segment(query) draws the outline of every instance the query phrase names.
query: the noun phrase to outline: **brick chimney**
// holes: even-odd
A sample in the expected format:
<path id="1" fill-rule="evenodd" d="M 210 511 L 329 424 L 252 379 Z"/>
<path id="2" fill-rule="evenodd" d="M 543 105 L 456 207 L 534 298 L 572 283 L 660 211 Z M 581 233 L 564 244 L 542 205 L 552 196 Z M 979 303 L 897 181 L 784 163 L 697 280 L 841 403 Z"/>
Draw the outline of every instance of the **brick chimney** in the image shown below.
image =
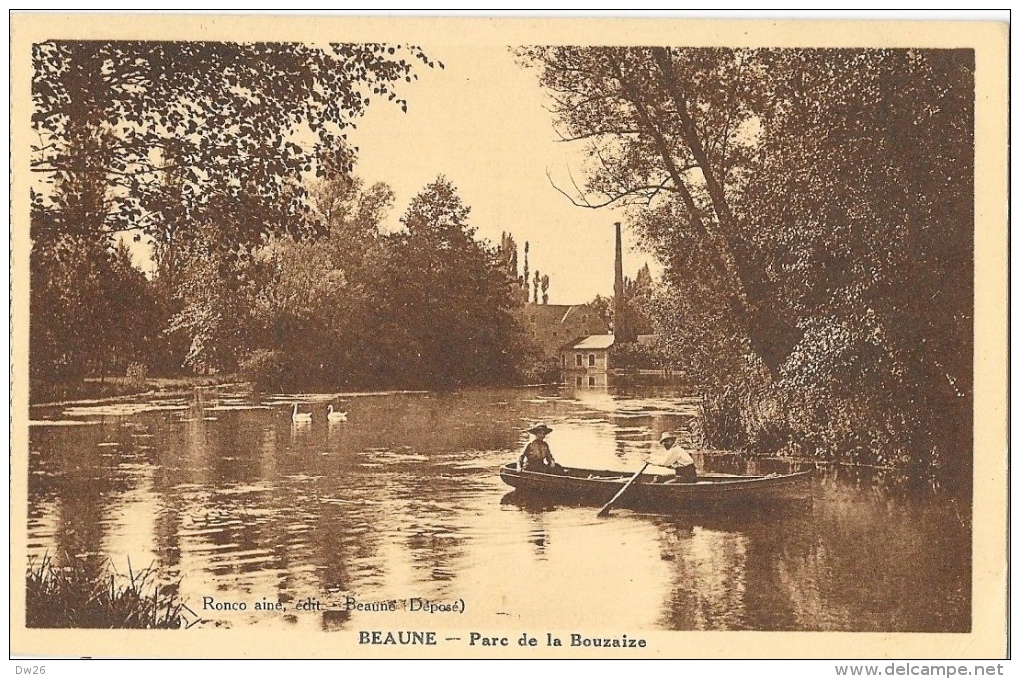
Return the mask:
<path id="1" fill-rule="evenodd" d="M 627 341 L 627 330 L 625 326 L 625 311 L 623 267 L 622 260 L 622 229 L 620 221 L 615 223 L 616 235 L 615 270 L 613 326 L 613 332 L 618 342 Z"/>

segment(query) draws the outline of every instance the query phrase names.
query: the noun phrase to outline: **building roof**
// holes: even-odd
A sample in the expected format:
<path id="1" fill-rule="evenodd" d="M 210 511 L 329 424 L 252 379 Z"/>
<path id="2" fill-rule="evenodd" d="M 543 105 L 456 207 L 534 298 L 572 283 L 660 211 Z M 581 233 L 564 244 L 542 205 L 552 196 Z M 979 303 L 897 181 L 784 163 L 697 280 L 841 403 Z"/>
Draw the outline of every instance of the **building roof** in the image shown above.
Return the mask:
<path id="1" fill-rule="evenodd" d="M 544 323 L 561 323 L 565 317 L 573 307 L 573 305 L 545 304 L 541 304 L 527 303 L 524 308 L 525 312 L 529 317 L 537 319 L 541 318 Z"/>
<path id="2" fill-rule="evenodd" d="M 560 320 L 561 323 L 566 322 L 567 318 L 574 312 L 582 306 L 587 306 L 585 305 L 569 305 L 565 312 Z"/>
<path id="3" fill-rule="evenodd" d="M 615 339 L 615 335 L 590 335 L 578 339 L 564 347 L 565 349 L 576 350 L 599 349 L 608 349 L 613 346 Z"/>

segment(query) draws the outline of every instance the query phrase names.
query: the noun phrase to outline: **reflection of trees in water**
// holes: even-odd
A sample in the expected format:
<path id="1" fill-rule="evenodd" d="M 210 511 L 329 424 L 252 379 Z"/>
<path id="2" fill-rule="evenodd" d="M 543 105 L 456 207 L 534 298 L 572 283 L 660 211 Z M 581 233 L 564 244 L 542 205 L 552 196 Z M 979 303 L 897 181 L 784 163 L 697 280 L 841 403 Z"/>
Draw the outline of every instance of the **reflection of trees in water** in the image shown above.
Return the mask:
<path id="1" fill-rule="evenodd" d="M 784 559 L 798 552 L 804 525 L 811 522 L 811 505 L 807 503 L 771 504 L 732 508 L 720 511 L 707 511 L 684 518 L 682 523 L 664 525 L 662 542 L 663 558 L 672 561 L 676 579 L 665 616 L 665 625 L 670 629 L 693 630 L 745 629 L 750 630 L 811 629 L 810 620 L 796 620 L 790 602 L 790 583 L 781 581 L 779 574 Z"/>
<path id="2" fill-rule="evenodd" d="M 516 432 L 523 427 L 517 402 L 510 407 L 496 406 L 497 400 L 506 398 L 506 391 L 473 390 L 465 394 L 396 394 L 383 397 L 365 396 L 345 400 L 342 408 L 348 411 L 348 421 L 328 431 L 331 438 L 336 434 L 344 450 L 354 452 L 378 450 L 391 451 L 405 448 L 430 454 L 479 450 L 512 449 L 516 444 Z M 313 414 L 312 430 L 318 432 L 318 425 Z M 324 405 L 314 413 L 326 414 Z"/>
<path id="3" fill-rule="evenodd" d="M 937 632 L 965 632 L 970 630 L 971 555 L 969 530 L 950 516 L 953 510 L 940 502 L 920 501 L 886 495 L 881 502 L 861 491 L 837 487 L 828 492 L 827 502 L 816 503 L 812 522 L 805 522 L 777 565 L 777 573 L 789 595 L 797 621 L 812 621 L 813 628 L 864 631 Z"/>
<path id="4" fill-rule="evenodd" d="M 683 630 L 696 630 L 743 629 L 746 614 L 744 600 L 746 591 L 745 570 L 747 538 L 738 532 L 717 531 L 695 523 L 681 523 L 663 526 L 660 546 L 662 558 L 670 563 L 675 576 L 663 622 L 668 629 Z"/>
<path id="5" fill-rule="evenodd" d="M 817 629 L 815 619 L 798 619 L 790 598 L 797 596 L 796 583 L 784 582 L 780 576 L 784 560 L 801 551 L 804 531 L 812 520 L 812 507 L 810 502 L 795 501 L 791 504 L 775 505 L 766 505 L 754 511 L 756 515 L 755 520 L 748 522 L 748 536 L 745 563 L 745 576 L 747 583 L 745 628 L 753 630 L 778 630 Z"/>
<path id="6" fill-rule="evenodd" d="M 660 543 L 663 558 L 670 561 L 675 577 L 662 624 L 671 629 L 711 629 L 960 632 L 970 629 L 970 533 L 965 521 L 952 521 L 953 505 L 930 493 L 921 498 L 889 493 L 881 486 L 861 486 L 828 476 L 813 501 L 775 504 L 672 520 L 663 519 Z"/>
<path id="7" fill-rule="evenodd" d="M 315 523 L 314 538 L 315 561 L 318 565 L 318 573 L 324 592 L 328 595 L 338 596 L 342 593 L 353 589 L 349 563 L 355 560 L 364 558 L 366 551 L 370 550 L 375 541 L 367 531 L 355 531 L 356 524 L 364 521 L 364 507 L 355 509 L 347 505 L 326 504 L 321 506 Z"/>
<path id="8" fill-rule="evenodd" d="M 327 603 L 350 587 L 349 562 L 374 553 L 375 536 L 364 527 L 374 505 L 355 503 L 361 491 L 348 461 L 328 460 L 321 453 L 316 429 L 309 427 L 294 429 L 289 421 L 278 417 L 270 427 L 226 426 L 222 435 L 210 438 L 210 449 L 233 459 L 216 462 L 217 489 L 200 503 L 216 529 L 203 538 L 216 548 L 205 568 L 233 591 L 240 589 L 259 594 L 275 593 L 278 600 L 287 603 L 312 595 Z M 351 499 L 349 504 L 333 504 L 333 500 Z M 337 623 L 336 616 L 331 616 L 329 624 Z"/>
<path id="9" fill-rule="evenodd" d="M 123 484 L 119 484 L 109 479 L 97 478 L 78 478 L 68 484 L 74 492 L 60 492 L 57 506 L 58 520 L 56 531 L 53 537 L 56 548 L 56 560 L 59 564 L 64 558 L 84 555 L 100 557 L 104 551 L 104 544 L 109 523 L 109 511 L 117 502 L 117 496 L 124 491 Z"/>
<path id="10" fill-rule="evenodd" d="M 216 427 L 207 427 L 206 444 L 210 452 L 205 462 L 210 467 L 213 480 L 217 487 L 228 487 L 233 484 L 248 484 L 259 482 L 272 481 L 271 470 L 264 470 L 261 465 L 268 460 L 272 464 L 273 456 L 266 457 L 261 428 L 242 412 L 218 413 Z"/>
<path id="11" fill-rule="evenodd" d="M 86 555 L 98 565 L 102 560 L 111 516 L 121 497 L 138 485 L 138 479 L 120 465 L 121 461 L 137 459 L 140 455 L 129 435 L 120 425 L 120 418 L 104 418 L 102 424 L 31 431 L 31 449 L 46 452 L 29 456 L 29 521 L 50 513 L 54 517 L 51 554 L 59 565 L 67 556 Z M 116 443 L 116 446 L 99 446 L 107 442 Z"/>
<path id="12" fill-rule="evenodd" d="M 180 533 L 184 512 L 177 497 L 173 495 L 167 496 L 162 497 L 171 504 L 165 506 L 157 515 L 155 522 L 155 549 L 158 561 L 157 565 L 172 575 L 179 574 L 182 547 Z"/>
<path id="13" fill-rule="evenodd" d="M 401 476 L 400 481 L 391 485 L 391 500 L 396 516 L 386 517 L 385 521 L 392 528 L 394 520 L 399 522 L 418 583 L 425 586 L 431 596 L 446 596 L 452 593 L 452 583 L 457 573 L 457 561 L 467 556 L 465 534 L 468 523 L 464 513 L 462 498 L 477 495 L 470 478 L 477 472 L 451 469 L 448 474 L 432 476 L 418 473 Z"/>
<path id="14" fill-rule="evenodd" d="M 183 587 L 191 596 L 211 594 L 225 598 L 273 596 L 275 591 L 282 600 L 323 593 L 324 585 L 347 587 L 346 563 L 352 558 L 366 560 L 375 552 L 373 535 L 357 529 L 366 522 L 365 513 L 318 502 L 320 498 L 343 494 L 343 488 L 317 488 L 314 483 L 282 478 L 325 474 L 348 480 L 349 476 L 324 467 L 315 437 L 290 441 L 289 422 L 266 422 L 266 411 L 205 411 L 195 402 L 188 411 L 109 419 L 99 426 L 33 429 L 33 448 L 41 451 L 31 459 L 29 517 L 41 528 L 42 551 L 59 554 L 96 554 L 97 569 L 105 553 L 111 530 L 140 530 L 142 525 L 118 525 L 130 503 L 136 511 L 139 492 L 152 514 L 153 545 L 161 575 L 184 575 Z M 110 554 L 111 563 L 119 568 L 135 554 Z M 145 462 L 151 475 L 139 475 L 137 465 Z M 159 434 L 151 438 L 132 438 L 150 430 Z M 97 445 L 110 439 L 118 443 L 118 447 Z M 141 484 L 142 478 L 151 478 L 151 484 Z"/>

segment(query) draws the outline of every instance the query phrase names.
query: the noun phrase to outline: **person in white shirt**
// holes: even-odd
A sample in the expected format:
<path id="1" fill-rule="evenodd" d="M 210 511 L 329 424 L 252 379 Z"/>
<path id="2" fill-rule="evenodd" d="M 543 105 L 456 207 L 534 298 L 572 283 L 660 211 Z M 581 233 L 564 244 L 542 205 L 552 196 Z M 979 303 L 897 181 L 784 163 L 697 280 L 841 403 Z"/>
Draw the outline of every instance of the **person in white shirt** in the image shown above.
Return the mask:
<path id="1" fill-rule="evenodd" d="M 660 436 L 660 442 L 664 450 L 650 457 L 651 465 L 674 468 L 677 480 L 682 483 L 695 483 L 697 479 L 697 472 L 694 458 L 683 448 L 676 445 L 678 435 L 667 431 Z"/>

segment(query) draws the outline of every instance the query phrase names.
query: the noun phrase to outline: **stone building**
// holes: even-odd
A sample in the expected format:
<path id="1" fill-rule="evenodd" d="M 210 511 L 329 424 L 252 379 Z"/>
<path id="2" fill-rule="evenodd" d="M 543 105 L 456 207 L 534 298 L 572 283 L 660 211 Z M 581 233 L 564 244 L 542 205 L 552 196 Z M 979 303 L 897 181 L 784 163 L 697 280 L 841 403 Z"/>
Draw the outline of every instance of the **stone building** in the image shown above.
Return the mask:
<path id="1" fill-rule="evenodd" d="M 609 332 L 608 321 L 594 308 L 587 304 L 571 305 L 543 304 L 526 304 L 523 310 L 527 330 L 541 350 L 544 358 L 548 360 L 558 358 L 560 350 L 564 345 L 585 336 L 605 334 Z"/>

